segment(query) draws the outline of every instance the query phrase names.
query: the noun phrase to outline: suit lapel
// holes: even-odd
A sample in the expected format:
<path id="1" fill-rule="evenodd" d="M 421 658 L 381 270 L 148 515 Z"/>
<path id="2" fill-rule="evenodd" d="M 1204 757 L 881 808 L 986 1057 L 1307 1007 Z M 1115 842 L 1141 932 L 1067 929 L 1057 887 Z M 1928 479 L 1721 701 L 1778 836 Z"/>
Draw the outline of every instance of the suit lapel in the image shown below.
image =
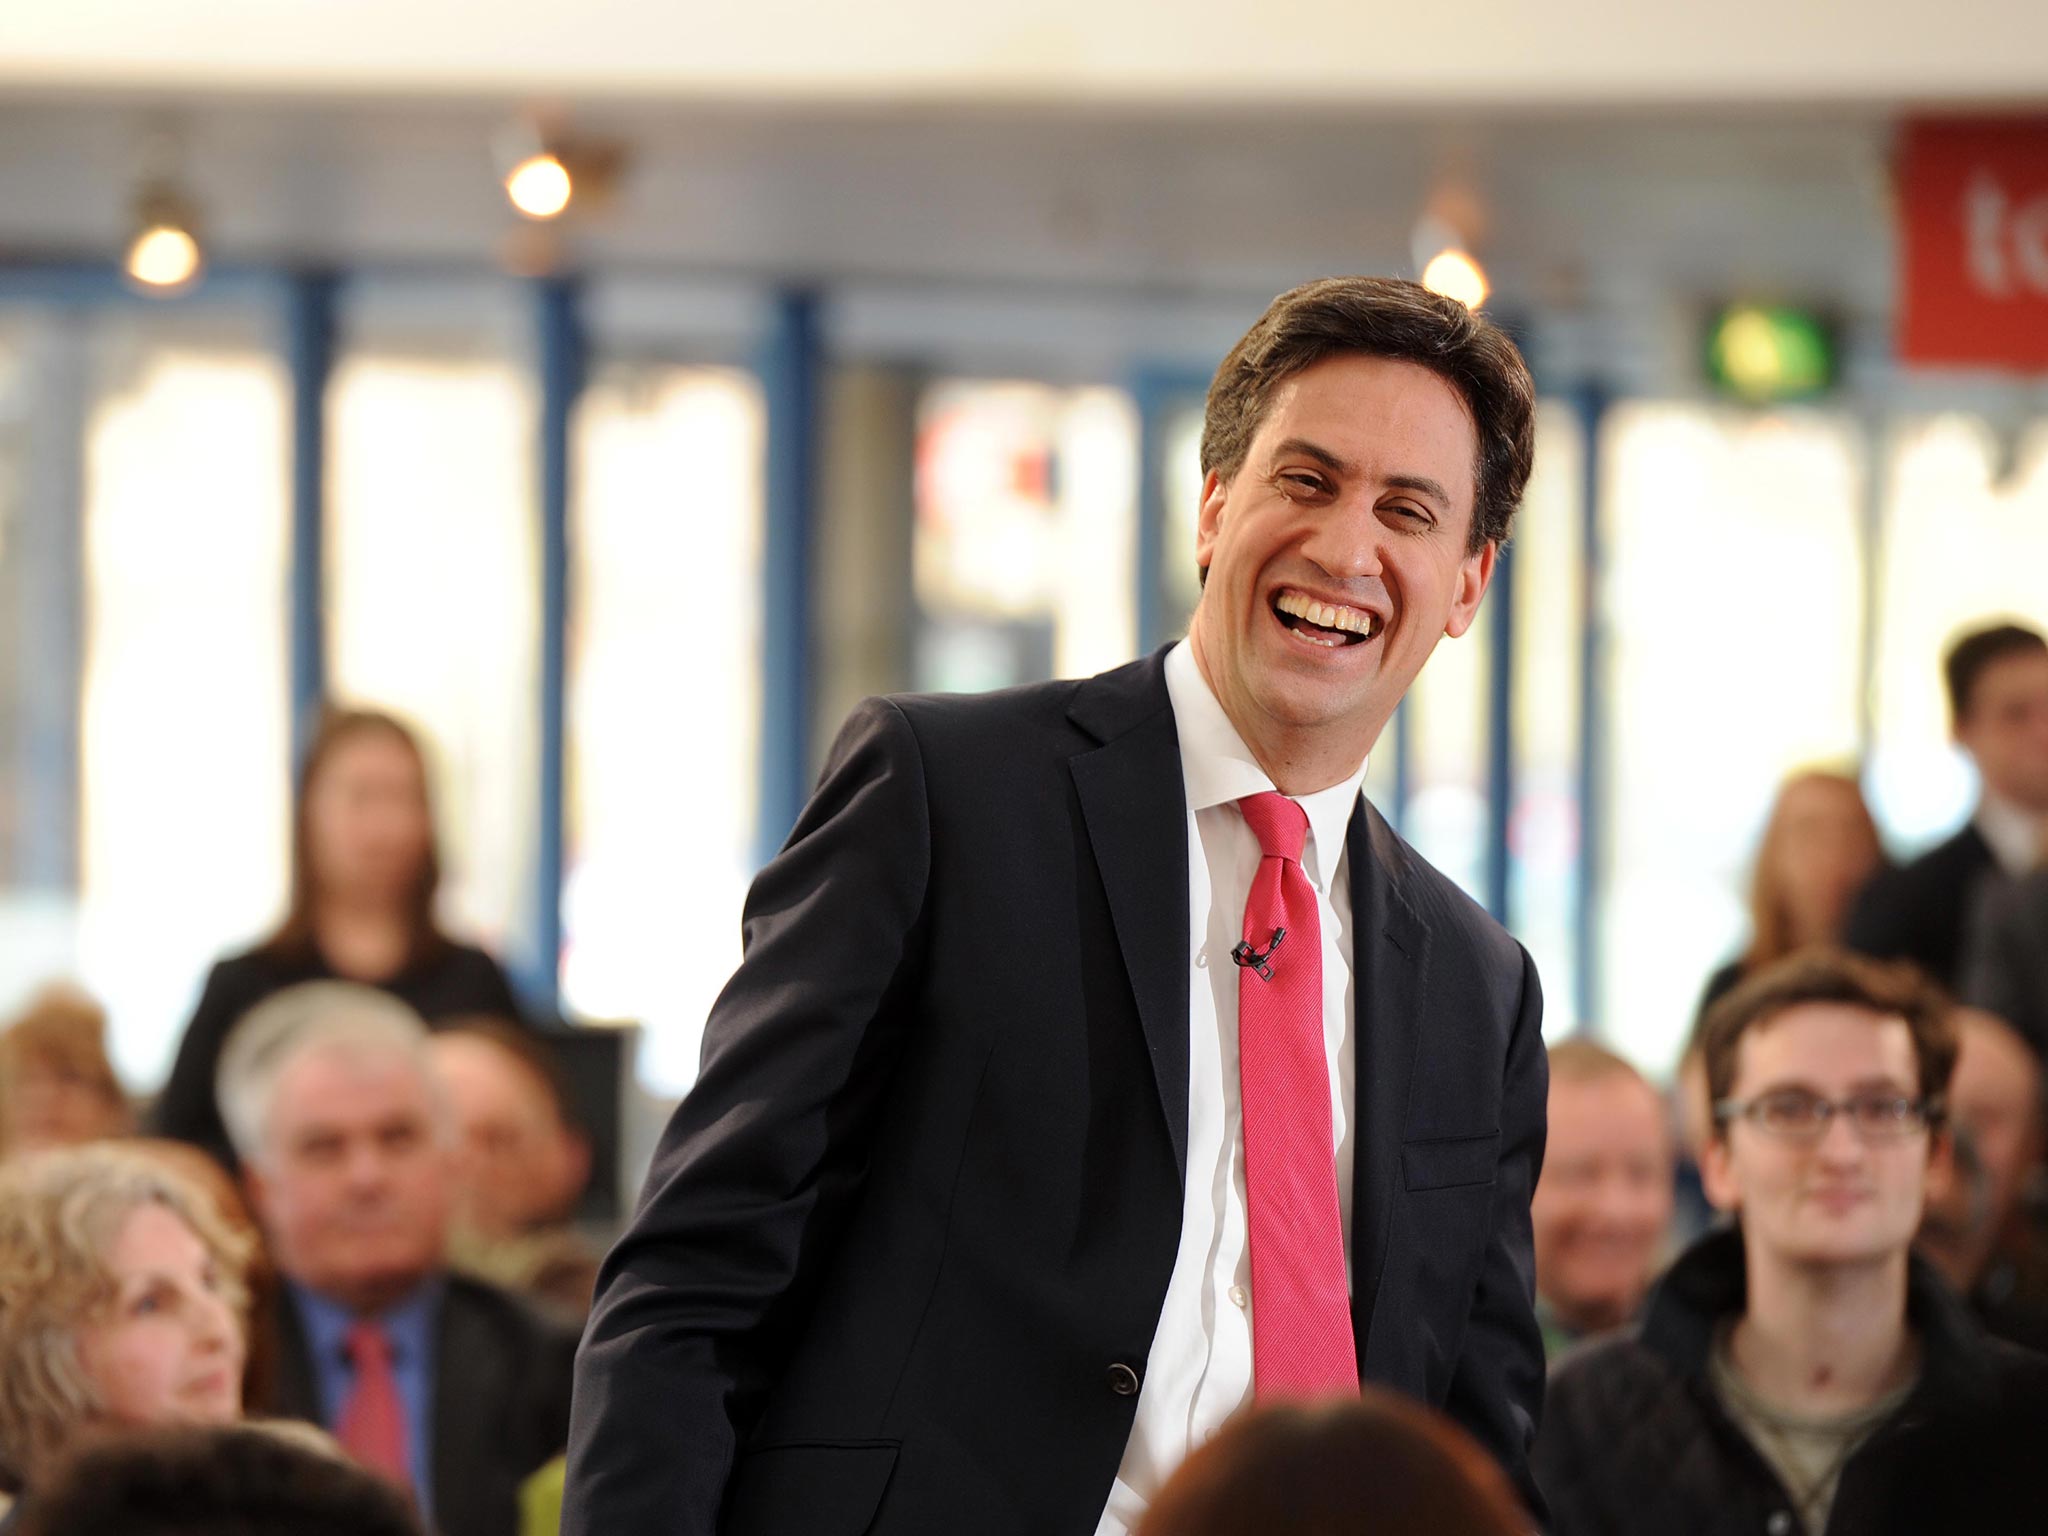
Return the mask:
<path id="1" fill-rule="evenodd" d="M 1355 1087 L 1354 1177 L 1352 1205 L 1352 1312 L 1361 1365 L 1369 1354 L 1375 1300 L 1386 1257 L 1391 1214 L 1398 1191 L 1402 1137 L 1418 1045 L 1424 1031 L 1429 927 L 1405 896 L 1400 878 L 1407 865 L 1407 853 L 1375 809 L 1361 798 L 1347 833 L 1353 928 Z"/>
<path id="2" fill-rule="evenodd" d="M 1188 850 L 1184 786 L 1174 717 L 1164 680 L 1163 652 L 1080 685 L 1069 718 L 1103 744 L 1069 760 L 1090 846 L 1104 885 L 1118 943 L 1142 1025 L 1177 1168 L 1185 1180 L 1189 1063 Z"/>

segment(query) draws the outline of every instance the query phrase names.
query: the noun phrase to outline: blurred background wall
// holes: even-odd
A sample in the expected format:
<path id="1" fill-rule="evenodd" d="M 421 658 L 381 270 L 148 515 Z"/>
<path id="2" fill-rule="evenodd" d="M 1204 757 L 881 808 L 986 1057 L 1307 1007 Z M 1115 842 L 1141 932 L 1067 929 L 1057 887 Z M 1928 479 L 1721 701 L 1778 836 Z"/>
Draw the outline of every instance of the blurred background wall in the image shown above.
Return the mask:
<path id="1" fill-rule="evenodd" d="M 1275 291 L 1328 271 L 1418 273 L 1446 248 L 1473 258 L 1543 391 L 1538 469 L 1512 553 L 1477 630 L 1441 650 L 1373 756 L 1368 791 L 1418 846 L 1506 920 L 1540 961 L 1553 1035 L 1590 1029 L 1657 1071 L 1674 1060 L 1704 975 L 1742 942 L 1746 862 L 1777 781 L 1804 764 L 1854 764 L 1895 854 L 1922 847 L 1966 814 L 1973 784 L 1946 734 L 1937 656 L 1956 627 L 1994 613 L 2048 622 L 2048 356 L 1909 356 L 1906 151 L 1924 131 L 1993 129 L 2048 166 L 2048 11 L 2026 0 L 1848 6 L 1738 0 L 1689 15 L 1608 0 L 1433 7 L 1050 0 L 1028 7 L 623 4 L 78 0 L 0 15 L 0 1010 L 46 975 L 75 974 L 110 1005 L 118 1066 L 137 1090 L 157 1085 L 208 962 L 274 922 L 285 888 L 292 756 L 323 696 L 393 707 L 433 742 L 452 918 L 508 957 L 535 1007 L 644 1026 L 638 1074 L 657 1095 L 688 1085 L 704 1010 L 737 957 L 740 895 L 787 827 L 847 705 L 885 688 L 970 688 L 1098 670 L 1178 635 L 1194 599 L 1195 445 L 1208 372 Z M 2048 205 L 2022 187 L 1976 226 L 2010 283 L 2048 293 Z M 189 232 L 204 268 L 154 288 L 123 269 L 148 226 Z M 546 220 L 515 211 L 505 181 L 538 154 L 566 172 L 569 204 Z"/>

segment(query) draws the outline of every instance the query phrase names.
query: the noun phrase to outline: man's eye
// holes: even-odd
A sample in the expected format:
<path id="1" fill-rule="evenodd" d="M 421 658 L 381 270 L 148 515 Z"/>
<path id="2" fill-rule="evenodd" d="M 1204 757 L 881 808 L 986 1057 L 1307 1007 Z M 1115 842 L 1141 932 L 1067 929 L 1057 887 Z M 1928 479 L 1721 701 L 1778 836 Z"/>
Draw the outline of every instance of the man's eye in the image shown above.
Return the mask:
<path id="1" fill-rule="evenodd" d="M 1319 477 L 1307 474 L 1288 474 L 1283 477 L 1283 482 L 1289 487 L 1311 495 L 1325 494 L 1327 489 L 1325 482 Z"/>

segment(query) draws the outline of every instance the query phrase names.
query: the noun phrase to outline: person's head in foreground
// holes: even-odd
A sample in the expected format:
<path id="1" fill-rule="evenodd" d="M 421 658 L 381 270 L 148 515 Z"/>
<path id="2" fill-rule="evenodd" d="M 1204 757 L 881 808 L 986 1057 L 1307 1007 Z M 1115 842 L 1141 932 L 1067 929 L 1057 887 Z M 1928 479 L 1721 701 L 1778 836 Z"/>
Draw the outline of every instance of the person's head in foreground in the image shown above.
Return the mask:
<path id="1" fill-rule="evenodd" d="M 423 1536 L 402 1494 L 341 1457 L 282 1426 L 252 1424 L 232 1427 L 159 1430 L 116 1439 L 72 1458 L 24 1508 L 18 1536 Z"/>
<path id="2" fill-rule="evenodd" d="M 1152 1503 L 1135 1536 L 1527 1536 L 1529 1521 L 1502 1471 L 1463 1430 L 1442 1415 L 1407 1399 L 1366 1387 L 1359 1398 L 1310 1407 L 1286 1406 L 1252 1410 L 1235 1419 L 1185 1461 Z"/>
<path id="3" fill-rule="evenodd" d="M 240 1415 L 245 1341 L 243 1274 L 248 1244 L 224 1225 L 206 1196 L 148 1155 L 110 1143 L 42 1154 L 0 1173 L 0 1472 L 17 1487 L 34 1481 L 56 1458 L 81 1443 L 129 1427 L 187 1422 L 226 1424 Z"/>
<path id="4" fill-rule="evenodd" d="M 450 1122 L 429 1064 L 426 1027 L 406 1005 L 375 989 L 342 982 L 314 982 L 273 994 L 237 1024 L 224 1049 L 218 1075 L 219 1103 L 279 1273 L 357 1313 L 379 1313 L 407 1295 L 443 1265 L 450 1201 Z"/>
<path id="5" fill-rule="evenodd" d="M 1201 448 L 1204 481 L 1195 548 L 1204 587 L 1189 632 L 1196 663 L 1235 729 L 1283 793 L 1300 793 L 1338 782 L 1358 766 L 1441 637 L 1463 635 L 1474 620 L 1531 469 L 1534 385 L 1520 354 L 1503 332 L 1456 301 L 1397 279 L 1349 277 L 1312 282 L 1280 296 L 1223 361 L 1209 390 Z"/>
<path id="6" fill-rule="evenodd" d="M 1675 1160 L 1672 1134 L 1662 1097 L 1627 1060 L 1590 1041 L 1565 1040 L 1549 1048 L 1548 1136 L 1544 1164 L 1532 1204 L 1538 1296 L 1547 1314 L 1546 1325 L 1563 1339 L 1620 1326 L 1635 1315 L 1661 1259 L 1673 1213 Z"/>
<path id="7" fill-rule="evenodd" d="M 1944 660 L 1954 739 L 1969 753 L 1979 772 L 1986 794 L 2027 815 L 2048 817 L 2048 638 L 2022 625 L 2002 624 L 1970 632 L 1957 640 Z"/>

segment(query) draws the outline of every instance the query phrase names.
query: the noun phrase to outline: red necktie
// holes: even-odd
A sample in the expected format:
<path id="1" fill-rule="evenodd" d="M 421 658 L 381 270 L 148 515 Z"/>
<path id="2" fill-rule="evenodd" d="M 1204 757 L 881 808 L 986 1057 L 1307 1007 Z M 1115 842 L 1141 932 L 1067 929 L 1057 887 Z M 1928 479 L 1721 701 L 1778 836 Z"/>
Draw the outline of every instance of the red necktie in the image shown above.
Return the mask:
<path id="1" fill-rule="evenodd" d="M 410 1469 L 405 1408 L 392 1365 L 390 1339 L 381 1325 L 371 1320 L 359 1320 L 350 1327 L 344 1347 L 354 1366 L 354 1380 L 339 1415 L 335 1433 L 343 1448 L 359 1463 L 401 1487 L 410 1488 Z"/>
<path id="2" fill-rule="evenodd" d="M 1269 791 L 1237 801 L 1263 852 L 1245 907 L 1242 944 L 1232 954 L 1239 964 L 1240 1083 L 1249 1226 L 1255 1397 L 1265 1400 L 1357 1392 L 1358 1381 L 1334 1158 L 1329 1070 L 1324 1041 L 1320 927 L 1316 896 L 1300 865 L 1308 820 L 1300 804 Z"/>

